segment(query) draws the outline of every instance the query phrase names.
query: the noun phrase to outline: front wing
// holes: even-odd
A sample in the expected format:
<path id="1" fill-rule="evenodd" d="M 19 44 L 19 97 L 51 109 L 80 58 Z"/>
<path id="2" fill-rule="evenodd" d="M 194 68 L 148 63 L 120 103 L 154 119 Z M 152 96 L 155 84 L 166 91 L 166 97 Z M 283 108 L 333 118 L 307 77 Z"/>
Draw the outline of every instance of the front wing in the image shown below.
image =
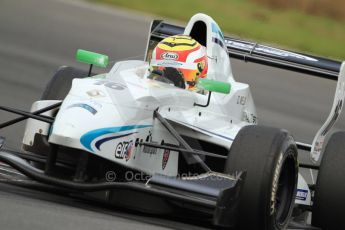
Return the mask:
<path id="1" fill-rule="evenodd" d="M 245 178 L 245 173 L 240 172 L 236 177 L 214 172 L 208 172 L 194 177 L 174 178 L 161 175 L 154 175 L 145 182 L 107 182 L 89 183 L 63 179 L 48 174 L 43 170 L 38 169 L 34 167 L 26 160 L 20 157 L 20 153 L 2 149 L 0 152 L 0 161 L 5 163 L 11 166 L 28 177 L 38 182 L 52 186 L 61 189 L 66 189 L 72 192 L 86 193 L 91 192 L 106 192 L 109 194 L 107 202 L 123 205 L 140 210 L 145 210 L 153 203 L 144 203 L 145 200 L 161 205 L 163 210 L 167 205 L 177 209 L 191 210 L 195 213 L 209 216 L 212 220 L 213 224 L 220 226 L 234 226 L 236 221 L 236 215 L 242 184 Z M 1 139 L 2 144 L 4 139 Z"/>

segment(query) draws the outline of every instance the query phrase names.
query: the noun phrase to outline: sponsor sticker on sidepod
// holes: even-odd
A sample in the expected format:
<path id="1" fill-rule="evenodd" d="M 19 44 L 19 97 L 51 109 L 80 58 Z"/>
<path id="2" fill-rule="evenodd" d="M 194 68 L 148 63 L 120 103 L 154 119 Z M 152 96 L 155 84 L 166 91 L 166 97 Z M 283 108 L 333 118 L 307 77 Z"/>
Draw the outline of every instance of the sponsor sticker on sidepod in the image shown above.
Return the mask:
<path id="1" fill-rule="evenodd" d="M 308 194 L 308 190 L 300 189 L 298 189 L 297 192 L 296 199 L 299 200 L 305 201 L 307 198 Z"/>
<path id="2" fill-rule="evenodd" d="M 168 162 L 170 154 L 170 150 L 164 150 L 162 161 L 162 170 L 164 170 Z"/>

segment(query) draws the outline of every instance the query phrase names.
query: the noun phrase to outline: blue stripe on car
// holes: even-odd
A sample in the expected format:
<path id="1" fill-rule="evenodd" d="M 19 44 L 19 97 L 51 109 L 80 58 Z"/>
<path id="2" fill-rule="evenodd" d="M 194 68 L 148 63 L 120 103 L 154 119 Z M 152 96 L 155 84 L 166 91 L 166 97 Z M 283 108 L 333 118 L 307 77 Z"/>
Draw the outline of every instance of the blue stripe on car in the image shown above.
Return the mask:
<path id="1" fill-rule="evenodd" d="M 115 136 L 104 138 L 100 140 L 99 140 L 95 143 L 95 147 L 99 150 L 100 150 L 100 146 L 104 143 L 108 141 L 124 137 L 131 135 L 135 133 L 138 133 L 136 132 L 131 132 L 133 133 L 129 133 L 121 135 Z"/>
<path id="2" fill-rule="evenodd" d="M 73 108 L 77 107 L 82 108 L 88 111 L 94 115 L 97 113 L 97 110 L 90 106 L 90 105 L 83 103 L 75 103 L 77 104 L 73 104 L 67 107 L 67 109 L 72 108 Z"/>
<path id="3" fill-rule="evenodd" d="M 91 147 L 91 145 L 92 141 L 99 137 L 107 134 L 111 134 L 118 133 L 124 131 L 128 131 L 130 130 L 143 128 L 152 127 L 152 125 L 130 125 L 128 126 L 110 127 L 98 129 L 90 131 L 83 135 L 80 139 L 81 144 L 87 149 L 91 151 L 93 151 Z"/>
<path id="4" fill-rule="evenodd" d="M 224 40 L 224 36 L 217 24 L 213 23 L 212 24 L 212 32 L 219 34 L 222 39 Z"/>

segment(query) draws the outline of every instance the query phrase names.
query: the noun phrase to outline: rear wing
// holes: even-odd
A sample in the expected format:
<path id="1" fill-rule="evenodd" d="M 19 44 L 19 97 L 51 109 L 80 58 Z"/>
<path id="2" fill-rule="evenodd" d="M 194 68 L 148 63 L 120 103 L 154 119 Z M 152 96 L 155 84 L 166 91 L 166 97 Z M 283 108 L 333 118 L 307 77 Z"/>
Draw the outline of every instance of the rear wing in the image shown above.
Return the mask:
<path id="1" fill-rule="evenodd" d="M 231 37 L 226 37 L 224 38 L 230 58 L 240 59 L 248 62 L 252 62 L 285 69 L 330 79 L 337 81 L 340 70 L 341 62 L 324 58 L 299 53 L 285 50 L 264 45 Z M 151 25 L 148 48 L 146 54 L 146 59 L 157 43 L 164 38 L 172 35 L 183 34 L 184 31 L 183 27 L 165 23 L 159 20 L 154 20 Z"/>
<path id="2" fill-rule="evenodd" d="M 329 134 L 331 129 L 337 121 L 342 110 L 345 94 L 345 62 L 342 62 L 325 58 L 289 51 L 235 38 L 229 37 L 225 37 L 224 42 L 231 58 L 240 59 L 246 62 L 251 62 L 270 66 L 297 72 L 337 81 L 337 85 L 332 108 L 328 117 L 325 122 L 316 134 L 312 144 L 296 143 L 299 148 L 310 152 L 312 161 L 315 163 L 319 161 L 325 138 Z M 179 34 L 183 34 L 184 28 L 180 26 L 169 24 L 159 20 L 154 20 L 151 25 L 145 59 L 147 60 L 151 55 L 152 51 L 159 41 L 169 36 Z"/>

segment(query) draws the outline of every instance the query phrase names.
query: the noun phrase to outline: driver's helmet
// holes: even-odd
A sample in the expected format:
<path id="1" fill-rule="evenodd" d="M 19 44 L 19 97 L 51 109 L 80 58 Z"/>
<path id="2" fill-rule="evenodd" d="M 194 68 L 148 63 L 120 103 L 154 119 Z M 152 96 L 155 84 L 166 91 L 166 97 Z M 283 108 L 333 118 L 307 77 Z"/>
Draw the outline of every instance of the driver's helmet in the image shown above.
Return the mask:
<path id="1" fill-rule="evenodd" d="M 164 81 L 173 84 L 178 87 L 195 91 L 197 90 L 196 85 L 199 78 L 205 78 L 208 70 L 208 60 L 206 50 L 206 48 L 204 47 L 191 37 L 186 35 L 175 35 L 166 38 L 159 42 L 152 53 L 152 57 L 150 61 L 150 73 L 149 78 Z"/>

